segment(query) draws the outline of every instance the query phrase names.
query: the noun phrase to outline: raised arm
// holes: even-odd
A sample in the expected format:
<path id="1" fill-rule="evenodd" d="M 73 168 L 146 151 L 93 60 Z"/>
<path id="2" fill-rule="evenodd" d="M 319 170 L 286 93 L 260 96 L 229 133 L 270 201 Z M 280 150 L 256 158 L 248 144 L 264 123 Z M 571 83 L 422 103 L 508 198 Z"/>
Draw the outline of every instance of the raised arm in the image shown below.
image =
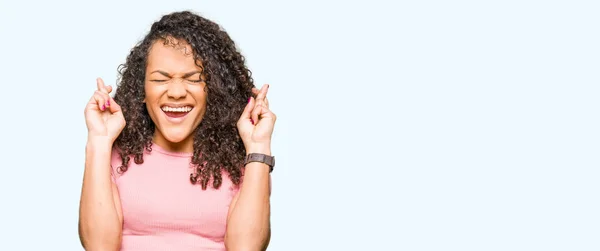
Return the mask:
<path id="1" fill-rule="evenodd" d="M 108 94 L 113 88 L 105 86 L 101 79 L 98 79 L 98 89 L 87 104 L 85 111 L 86 124 L 88 128 L 88 139 L 86 147 L 85 168 L 80 202 L 79 217 L 79 232 L 80 240 L 84 248 L 91 251 L 100 250 L 120 250 L 123 217 L 117 188 L 111 179 L 111 171 L 110 162 L 113 143 L 125 125 L 125 121 L 120 108 Z"/>
<path id="2" fill-rule="evenodd" d="M 231 204 L 228 216 L 225 243 L 228 251 L 265 250 L 269 244 L 270 236 L 270 181 L 269 166 L 263 163 L 251 162 L 245 166 L 243 182 L 240 189 Z M 276 117 L 269 109 L 266 97 L 268 85 L 264 85 L 256 97 L 250 99 L 238 123 L 238 130 L 246 148 L 246 153 L 259 153 L 271 155 L 271 137 Z"/>

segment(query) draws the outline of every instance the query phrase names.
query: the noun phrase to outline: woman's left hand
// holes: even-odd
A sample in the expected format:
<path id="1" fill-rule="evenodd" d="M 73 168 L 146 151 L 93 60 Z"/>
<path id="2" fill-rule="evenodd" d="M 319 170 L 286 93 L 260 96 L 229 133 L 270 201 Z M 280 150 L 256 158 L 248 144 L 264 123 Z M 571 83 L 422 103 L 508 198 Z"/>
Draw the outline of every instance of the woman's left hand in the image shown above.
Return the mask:
<path id="1" fill-rule="evenodd" d="M 260 90 L 253 88 L 253 92 L 256 96 L 256 98 L 250 97 L 249 101 L 237 123 L 237 127 L 241 138 L 245 146 L 247 153 L 261 153 L 271 155 L 270 149 L 271 137 L 276 119 L 276 115 L 270 111 L 268 101 L 266 97 L 269 85 L 265 84 Z"/>

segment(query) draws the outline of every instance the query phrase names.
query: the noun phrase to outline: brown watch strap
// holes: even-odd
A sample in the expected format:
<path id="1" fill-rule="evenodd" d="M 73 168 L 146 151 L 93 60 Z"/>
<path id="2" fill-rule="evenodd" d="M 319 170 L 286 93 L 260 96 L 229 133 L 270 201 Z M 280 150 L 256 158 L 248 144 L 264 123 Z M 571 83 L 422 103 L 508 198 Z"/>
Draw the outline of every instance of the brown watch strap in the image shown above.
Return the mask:
<path id="1" fill-rule="evenodd" d="M 247 155 L 245 159 L 244 164 L 245 165 L 251 162 L 260 162 L 266 164 L 270 167 L 270 171 L 268 172 L 272 172 L 275 164 L 275 160 L 274 156 L 270 156 L 265 154 L 255 153 L 251 153 Z"/>

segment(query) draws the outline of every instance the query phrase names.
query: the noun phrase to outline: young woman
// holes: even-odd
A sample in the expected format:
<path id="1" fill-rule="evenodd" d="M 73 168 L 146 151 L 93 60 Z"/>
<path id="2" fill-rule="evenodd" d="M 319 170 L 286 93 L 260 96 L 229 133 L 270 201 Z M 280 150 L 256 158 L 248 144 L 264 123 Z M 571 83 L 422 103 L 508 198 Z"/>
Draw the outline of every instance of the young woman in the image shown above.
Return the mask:
<path id="1" fill-rule="evenodd" d="M 150 32 L 133 49 L 120 69 L 120 80 L 114 99 L 109 95 L 113 89 L 97 79 L 97 89 L 84 110 L 88 134 L 85 168 L 79 212 L 79 234 L 85 250 L 265 250 L 270 240 L 270 176 L 274 163 L 270 143 L 276 117 L 269 109 L 267 97 L 268 84 L 257 90 L 242 56 L 229 36 L 217 24 L 186 10 L 166 15 L 152 25 Z"/>

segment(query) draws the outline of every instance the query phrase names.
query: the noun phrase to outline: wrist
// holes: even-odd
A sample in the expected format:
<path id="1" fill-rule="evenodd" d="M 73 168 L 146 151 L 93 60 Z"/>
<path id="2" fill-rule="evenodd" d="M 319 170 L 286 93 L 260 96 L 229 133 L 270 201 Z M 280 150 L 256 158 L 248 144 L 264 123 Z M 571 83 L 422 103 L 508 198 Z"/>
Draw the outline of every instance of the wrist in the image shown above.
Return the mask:
<path id="1" fill-rule="evenodd" d="M 258 149 L 254 149 L 256 150 L 246 150 L 246 155 L 253 153 L 265 154 L 266 155 L 271 156 L 271 152 L 270 149 L 266 150 Z"/>
<path id="2" fill-rule="evenodd" d="M 251 153 L 258 153 L 268 155 L 270 156 L 271 154 L 271 150 L 270 145 L 253 145 L 251 146 L 246 148 L 246 155 L 250 154 Z"/>
<path id="3" fill-rule="evenodd" d="M 96 137 L 92 138 L 88 138 L 86 145 L 86 151 L 90 152 L 105 151 L 111 151 L 112 149 L 113 143 L 114 141 L 108 138 L 102 137 Z"/>

